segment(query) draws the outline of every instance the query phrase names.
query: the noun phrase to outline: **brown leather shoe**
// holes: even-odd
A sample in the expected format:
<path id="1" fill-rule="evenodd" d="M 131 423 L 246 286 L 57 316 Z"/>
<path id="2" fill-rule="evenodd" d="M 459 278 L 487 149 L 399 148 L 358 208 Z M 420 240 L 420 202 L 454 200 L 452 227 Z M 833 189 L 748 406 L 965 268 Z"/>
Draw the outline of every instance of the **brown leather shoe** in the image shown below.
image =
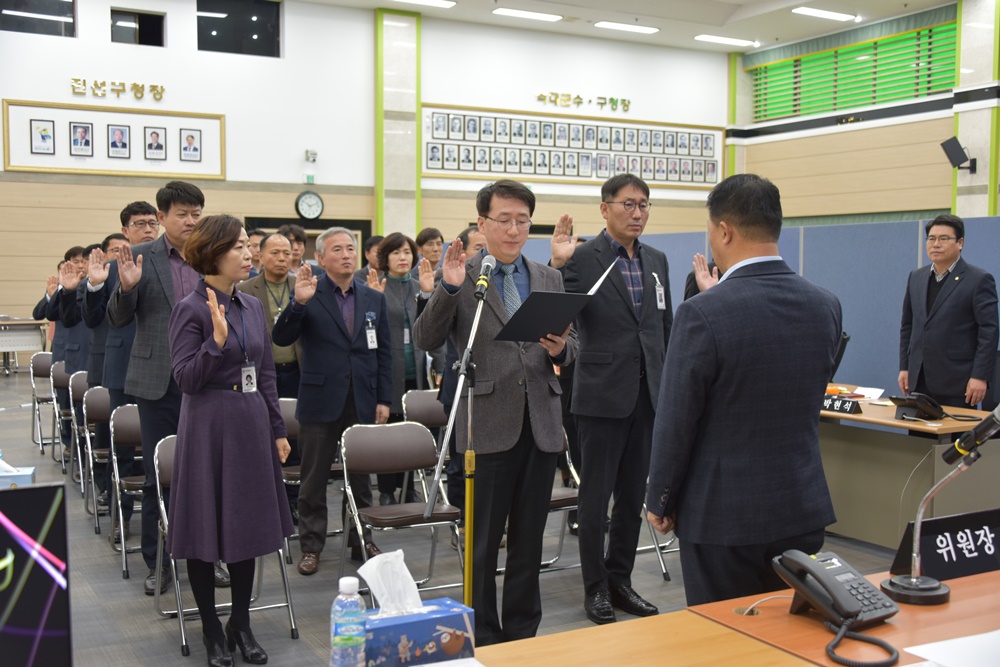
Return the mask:
<path id="1" fill-rule="evenodd" d="M 316 573 L 318 569 L 319 553 L 309 552 L 303 552 L 297 565 L 298 572 L 303 575 L 308 576 Z"/>
<path id="2" fill-rule="evenodd" d="M 382 553 L 381 549 L 377 545 L 370 541 L 365 543 L 365 550 L 368 560 Z M 360 545 L 354 545 L 351 549 L 351 559 L 354 561 L 363 561 Z"/>

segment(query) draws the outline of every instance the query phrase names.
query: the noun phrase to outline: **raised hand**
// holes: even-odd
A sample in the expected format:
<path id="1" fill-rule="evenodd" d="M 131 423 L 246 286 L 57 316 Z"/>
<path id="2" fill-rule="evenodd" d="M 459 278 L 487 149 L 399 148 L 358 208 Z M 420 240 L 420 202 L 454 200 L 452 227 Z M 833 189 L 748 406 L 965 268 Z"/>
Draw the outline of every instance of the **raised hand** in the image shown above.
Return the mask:
<path id="1" fill-rule="evenodd" d="M 718 266 L 714 267 L 713 271 L 709 273 L 708 266 L 708 262 L 705 256 L 697 252 L 692 263 L 694 271 L 695 279 L 700 291 L 704 292 L 719 283 L 719 275 Z"/>
<path id="2" fill-rule="evenodd" d="M 385 278 L 380 281 L 377 272 L 374 268 L 370 268 L 367 278 L 367 283 L 368 287 L 379 292 L 384 292 Z"/>
<path id="3" fill-rule="evenodd" d="M 225 317 L 225 307 L 219 304 L 214 290 L 209 287 L 207 304 L 211 313 L 213 325 L 213 337 L 220 350 L 224 348 L 228 334 L 228 323 Z"/>
<path id="4" fill-rule="evenodd" d="M 557 222 L 550 242 L 551 252 L 551 266 L 554 268 L 560 268 L 565 265 L 574 254 L 578 238 L 578 236 L 572 234 L 573 224 L 573 218 L 568 214 L 563 214 Z"/>
<path id="5" fill-rule="evenodd" d="M 65 290 L 71 291 L 76 289 L 82 278 L 80 271 L 72 262 L 66 261 L 60 269 L 59 284 Z"/>
<path id="6" fill-rule="evenodd" d="M 89 261 L 88 272 L 88 280 L 91 286 L 98 286 L 103 284 L 107 279 L 109 274 L 109 270 L 108 266 L 105 262 L 106 257 L 100 249 L 94 249 L 91 253 Z"/>
<path id="7" fill-rule="evenodd" d="M 422 292 L 431 292 L 434 288 L 434 270 L 429 260 L 422 258 L 418 264 L 419 280 L 420 288 Z"/>
<path id="8" fill-rule="evenodd" d="M 143 256 L 139 256 L 137 259 L 133 259 L 132 251 L 130 246 L 126 245 L 121 247 L 119 254 L 119 277 L 123 291 L 127 292 L 134 288 L 140 281 L 142 273 Z"/>
<path id="9" fill-rule="evenodd" d="M 58 275 L 49 275 L 46 281 L 46 293 L 48 297 L 53 297 L 58 288 L 60 283 Z"/>
<path id="10" fill-rule="evenodd" d="M 296 275 L 295 292 L 295 301 L 302 305 L 307 304 L 315 294 L 318 282 L 318 279 L 312 276 L 311 266 L 305 263 L 299 270 Z"/>
<path id="11" fill-rule="evenodd" d="M 459 287 L 463 284 L 466 273 L 466 257 L 463 249 L 463 245 L 460 239 L 456 239 L 449 246 L 444 256 L 442 264 L 442 270 L 443 280 L 450 285 Z"/>

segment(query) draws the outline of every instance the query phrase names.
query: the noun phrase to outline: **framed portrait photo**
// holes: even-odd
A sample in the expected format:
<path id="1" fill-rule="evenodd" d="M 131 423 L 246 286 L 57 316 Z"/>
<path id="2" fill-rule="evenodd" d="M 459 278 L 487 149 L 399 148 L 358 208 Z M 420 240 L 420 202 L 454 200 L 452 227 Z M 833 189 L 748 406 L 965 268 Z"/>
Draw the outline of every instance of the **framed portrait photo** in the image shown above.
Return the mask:
<path id="1" fill-rule="evenodd" d="M 570 148 L 579 149 L 583 148 L 583 143 L 584 129 L 582 125 L 572 124 L 569 130 L 570 134 L 569 145 Z"/>
<path id="2" fill-rule="evenodd" d="M 30 138 L 31 154 L 55 155 L 55 141 L 54 128 L 55 122 L 51 120 L 43 120 L 31 119 L 29 124 L 30 128 Z"/>
<path id="3" fill-rule="evenodd" d="M 663 181 L 667 180 L 666 159 L 661 157 L 657 157 L 659 158 L 655 158 L 655 171 L 654 180 L 659 180 Z"/>
<path id="4" fill-rule="evenodd" d="M 550 157 L 550 174 L 560 176 L 564 174 L 564 159 L 562 151 L 552 151 Z"/>
<path id="5" fill-rule="evenodd" d="M 585 153 L 579 153 L 578 160 L 578 175 L 581 177 L 586 177 L 588 178 L 592 176 L 593 162 L 593 155 L 590 153 L 583 152 Z"/>
<path id="6" fill-rule="evenodd" d="M 584 133 L 583 148 L 590 150 L 597 150 L 597 142 L 598 130 L 597 126 L 587 125 L 589 126 L 584 126 Z"/>
<path id="7" fill-rule="evenodd" d="M 443 147 L 444 152 L 443 163 L 444 169 L 455 170 L 459 169 L 459 162 L 458 153 L 459 147 L 455 144 L 444 144 Z"/>
<path id="8" fill-rule="evenodd" d="M 70 155 L 76 156 L 93 157 L 93 126 L 91 123 L 75 122 L 71 121 L 69 124 L 70 138 Z"/>
<path id="9" fill-rule="evenodd" d="M 492 172 L 502 173 L 505 169 L 504 156 L 504 150 L 501 148 L 494 148 L 492 151 L 492 156 L 489 170 Z"/>
<path id="10" fill-rule="evenodd" d="M 601 126 L 598 130 L 597 148 L 600 150 L 610 150 L 611 144 L 611 131 L 609 127 Z"/>
<path id="11" fill-rule="evenodd" d="M 692 159 L 681 159 L 681 169 L 680 180 L 690 182 L 692 179 Z"/>
<path id="12" fill-rule="evenodd" d="M 664 153 L 669 154 L 676 154 L 676 139 L 677 141 L 676 133 L 672 132 L 664 132 Z"/>
<path id="13" fill-rule="evenodd" d="M 490 117 L 480 117 L 480 140 L 486 142 L 493 142 L 495 134 L 494 118 Z"/>
<path id="14" fill-rule="evenodd" d="M 495 140 L 499 143 L 510 143 L 510 121 L 505 118 L 496 118 L 495 133 Z"/>
<path id="15" fill-rule="evenodd" d="M 144 155 L 145 159 L 152 160 L 166 160 L 166 129 L 162 127 L 144 127 L 144 146 L 145 144 Z"/>
<path id="16" fill-rule="evenodd" d="M 451 114 L 449 117 L 449 122 L 448 139 L 453 140 L 460 140 L 464 138 L 464 116 L 456 114 Z"/>
<path id="17" fill-rule="evenodd" d="M 701 146 L 702 150 L 702 156 L 707 157 L 714 157 L 714 136 L 710 134 L 706 134 L 702 136 L 702 142 Z"/>
<path id="18" fill-rule="evenodd" d="M 471 145 L 463 145 L 460 149 L 460 157 L 459 168 L 463 171 L 470 171 L 474 169 L 473 148 Z"/>
<path id="19" fill-rule="evenodd" d="M 530 120 L 525 122 L 526 132 L 526 143 L 530 145 L 540 145 L 540 131 L 539 122 Z M 523 159 L 522 161 L 522 167 L 523 165 Z"/>
<path id="20" fill-rule="evenodd" d="M 475 149 L 475 171 L 489 171 L 489 157 L 488 148 L 480 146 Z"/>
<path id="21" fill-rule="evenodd" d="M 624 139 L 624 131 L 620 128 L 615 128 L 612 130 L 611 149 L 620 151 L 624 149 L 625 144 Z"/>
<path id="22" fill-rule="evenodd" d="M 200 149 L 201 143 L 201 130 L 191 129 L 185 129 L 181 128 L 179 133 L 180 139 L 180 159 L 183 161 L 201 161 L 201 153 Z"/>
<path id="23" fill-rule="evenodd" d="M 467 116 L 465 120 L 465 139 L 471 141 L 479 141 L 479 116 Z"/>
<path id="24" fill-rule="evenodd" d="M 516 144 L 525 144 L 525 121 L 518 119 L 512 119 L 510 131 L 511 137 L 511 143 Z"/>
<path id="25" fill-rule="evenodd" d="M 689 134 L 684 132 L 677 132 L 677 154 L 682 155 L 689 155 Z"/>
<path id="26" fill-rule="evenodd" d="M 705 165 L 704 160 L 697 159 L 699 160 L 693 160 L 692 171 L 693 182 L 705 182 Z"/>
<path id="27" fill-rule="evenodd" d="M 555 145 L 561 148 L 565 148 L 569 146 L 569 127 L 567 123 L 555 123 Z"/>
<path id="28" fill-rule="evenodd" d="M 520 167 L 521 173 L 531 174 L 535 172 L 534 157 L 534 149 L 521 149 L 520 162 Z"/>
<path id="29" fill-rule="evenodd" d="M 506 158 L 505 171 L 508 173 L 520 173 L 520 150 L 515 148 L 508 148 L 506 151 Z"/>
<path id="30" fill-rule="evenodd" d="M 130 127 L 125 125 L 114 125 L 110 124 L 107 126 L 108 144 L 108 157 L 126 159 L 130 158 Z"/>
<path id="31" fill-rule="evenodd" d="M 596 153 L 596 166 L 595 173 L 598 178 L 609 178 L 611 171 L 611 162 L 612 158 L 610 154 L 606 153 Z"/>
<path id="32" fill-rule="evenodd" d="M 630 129 L 625 130 L 625 150 L 628 152 L 636 152 L 638 144 L 637 143 L 637 134 L 636 130 Z"/>
<path id="33" fill-rule="evenodd" d="M 641 178 L 645 180 L 654 180 L 653 158 L 649 157 L 643 157 L 641 163 Z"/>
<path id="34" fill-rule="evenodd" d="M 442 145 L 439 143 L 427 143 L 427 169 L 441 169 L 443 164 L 442 155 Z"/>
<path id="35" fill-rule="evenodd" d="M 701 156 L 702 153 L 701 148 L 701 139 L 702 135 L 698 134 L 692 133 L 689 140 L 689 154 L 693 156 Z"/>
<path id="36" fill-rule="evenodd" d="M 711 183 L 716 183 L 718 175 L 717 170 L 717 162 L 713 160 L 708 160 L 710 161 L 706 161 L 706 167 L 705 178 L 706 182 Z"/>
<path id="37" fill-rule="evenodd" d="M 664 135 L 663 131 L 655 130 L 651 132 L 651 149 L 653 153 L 660 154 L 664 153 L 664 148 L 663 143 Z"/>
<path id="38" fill-rule="evenodd" d="M 638 151 L 644 153 L 651 153 L 650 134 L 650 130 L 638 130 Z"/>
<path id="39" fill-rule="evenodd" d="M 628 173 L 638 176 L 640 176 L 641 172 L 640 162 L 640 158 L 636 156 L 630 156 L 628 164 Z"/>
<path id="40" fill-rule="evenodd" d="M 549 152 L 544 150 L 537 150 L 535 157 L 535 172 L 538 174 L 549 174 Z"/>
<path id="41" fill-rule="evenodd" d="M 446 113 L 436 113 L 432 113 L 432 138 L 437 139 L 448 139 L 448 119 Z"/>
<path id="42" fill-rule="evenodd" d="M 668 167 L 667 180 L 671 181 L 675 181 L 679 180 L 679 160 L 676 158 L 669 158 L 668 161 Z"/>
<path id="43" fill-rule="evenodd" d="M 567 176 L 577 176 L 578 172 L 578 155 L 574 152 L 566 152 L 564 158 L 564 174 Z"/>
<path id="44" fill-rule="evenodd" d="M 551 147 L 554 145 L 555 136 L 554 133 L 554 123 L 550 122 L 543 122 L 541 125 L 541 145 Z"/>

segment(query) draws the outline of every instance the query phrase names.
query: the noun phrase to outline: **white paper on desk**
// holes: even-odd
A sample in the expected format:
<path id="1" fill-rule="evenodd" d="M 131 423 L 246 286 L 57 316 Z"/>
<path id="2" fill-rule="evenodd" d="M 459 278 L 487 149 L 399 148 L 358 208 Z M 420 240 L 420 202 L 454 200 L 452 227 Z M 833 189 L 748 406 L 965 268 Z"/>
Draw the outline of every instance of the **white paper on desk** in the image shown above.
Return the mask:
<path id="1" fill-rule="evenodd" d="M 464 658 L 453 660 L 448 660 L 436 661 L 432 663 L 424 663 L 427 667 L 431 667 L 434 665 L 446 665 L 449 667 L 486 667 L 485 665 L 473 657 L 474 658 Z"/>
<path id="2" fill-rule="evenodd" d="M 854 393 L 859 393 L 863 394 L 864 399 L 871 400 L 875 400 L 881 398 L 885 390 L 880 388 L 859 387 L 854 390 Z"/>
<path id="3" fill-rule="evenodd" d="M 939 664 L 943 667 L 995 667 L 997 663 L 997 657 L 1000 653 L 1000 630 L 986 633 L 905 648 L 907 652 Z"/>

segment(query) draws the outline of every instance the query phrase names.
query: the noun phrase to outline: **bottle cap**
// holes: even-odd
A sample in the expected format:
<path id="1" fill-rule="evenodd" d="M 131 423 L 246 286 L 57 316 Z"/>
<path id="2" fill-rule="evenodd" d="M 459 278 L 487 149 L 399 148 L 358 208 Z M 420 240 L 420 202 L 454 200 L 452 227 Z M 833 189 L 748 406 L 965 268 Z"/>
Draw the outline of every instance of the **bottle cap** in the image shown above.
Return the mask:
<path id="1" fill-rule="evenodd" d="M 347 576 L 341 578 L 339 581 L 339 589 L 341 594 L 346 594 L 350 595 L 357 594 L 360 586 L 358 577 Z"/>

